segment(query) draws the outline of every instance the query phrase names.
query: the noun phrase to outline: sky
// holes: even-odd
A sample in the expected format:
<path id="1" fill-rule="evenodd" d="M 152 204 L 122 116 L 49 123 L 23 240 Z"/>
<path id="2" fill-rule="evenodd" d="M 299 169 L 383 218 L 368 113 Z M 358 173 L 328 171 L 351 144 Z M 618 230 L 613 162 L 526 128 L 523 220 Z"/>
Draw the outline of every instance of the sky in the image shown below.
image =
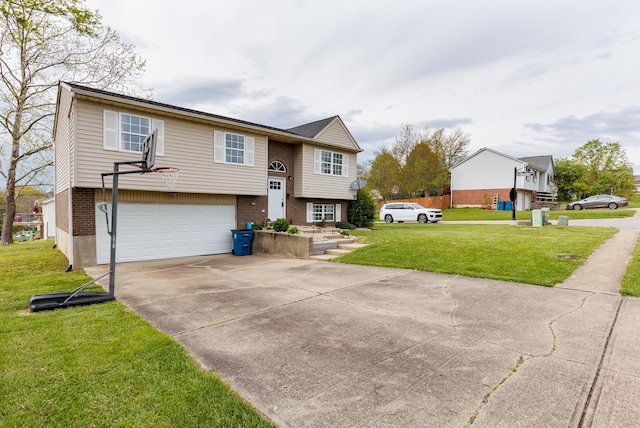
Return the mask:
<path id="1" fill-rule="evenodd" d="M 339 114 L 362 149 L 359 164 L 374 157 L 377 150 L 394 142 L 404 124 L 431 129 L 460 127 L 471 139 L 469 154 L 485 146 L 515 157 L 552 155 L 554 159 L 571 156 L 576 149 L 592 139 L 620 143 L 634 167 L 634 174 L 640 176 L 640 0 L 400 0 L 396 1 L 360 0 L 226 0 L 86 0 L 88 8 L 100 10 L 104 24 L 111 27 L 147 61 L 143 85 L 153 89 L 153 100 L 285 129 Z"/>

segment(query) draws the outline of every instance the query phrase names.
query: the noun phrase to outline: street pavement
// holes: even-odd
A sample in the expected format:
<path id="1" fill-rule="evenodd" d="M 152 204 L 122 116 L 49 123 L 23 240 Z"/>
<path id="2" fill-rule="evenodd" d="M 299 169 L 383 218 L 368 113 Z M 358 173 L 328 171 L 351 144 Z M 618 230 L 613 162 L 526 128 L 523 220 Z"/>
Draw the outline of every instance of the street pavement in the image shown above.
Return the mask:
<path id="1" fill-rule="evenodd" d="M 206 368 L 215 370 L 231 387 L 280 427 L 392 427 L 405 426 L 444 427 L 636 427 L 640 418 L 640 335 L 640 299 L 621 297 L 618 293 L 619 283 L 640 233 L 636 218 L 620 220 L 619 232 L 602 245 L 571 277 L 553 288 L 433 273 L 293 259 L 277 259 L 264 256 L 213 256 L 118 264 L 116 279 L 116 298 L 180 342 Z M 106 266 L 85 269 L 94 278 L 107 270 Z"/>

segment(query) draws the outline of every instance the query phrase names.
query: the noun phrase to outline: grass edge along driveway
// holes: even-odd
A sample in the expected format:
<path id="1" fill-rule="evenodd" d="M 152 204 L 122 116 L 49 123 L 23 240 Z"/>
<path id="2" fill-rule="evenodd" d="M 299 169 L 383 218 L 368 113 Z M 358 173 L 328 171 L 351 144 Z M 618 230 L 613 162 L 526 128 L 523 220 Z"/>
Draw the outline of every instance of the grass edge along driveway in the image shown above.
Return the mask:
<path id="1" fill-rule="evenodd" d="M 214 373 L 203 370 L 182 346 L 117 301 L 95 305 L 32 313 L 27 310 L 30 295 L 61 291 L 70 291 L 89 279 L 81 270 L 65 273 L 68 260 L 58 251 L 52 249 L 53 241 L 34 241 L 10 246 L 0 246 L 0 360 L 0 426 L 91 426 L 102 427 L 119 426 L 154 427 L 211 426 L 237 426 L 268 427 L 274 426 L 236 394 Z"/>
<path id="2" fill-rule="evenodd" d="M 371 244 L 337 259 L 338 262 L 409 269 L 548 286 L 560 283 L 588 258 L 595 249 L 618 231 L 614 228 L 545 226 L 537 228 L 507 225 L 431 224 L 427 225 L 405 224 L 376 224 L 375 229 L 368 231 L 353 231 L 353 234 Z"/>

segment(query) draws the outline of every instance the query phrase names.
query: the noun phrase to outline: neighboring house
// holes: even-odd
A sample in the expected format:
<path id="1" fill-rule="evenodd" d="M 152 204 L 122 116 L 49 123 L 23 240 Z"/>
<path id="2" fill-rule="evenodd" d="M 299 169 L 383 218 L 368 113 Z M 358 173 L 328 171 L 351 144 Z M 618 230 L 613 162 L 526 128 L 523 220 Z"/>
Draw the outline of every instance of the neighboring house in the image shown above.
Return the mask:
<path id="1" fill-rule="evenodd" d="M 552 156 L 543 156 L 527 157 L 518 159 L 488 148 L 482 148 L 459 163 L 451 169 L 451 203 L 453 207 L 475 207 L 495 204 L 496 199 L 500 201 L 510 201 L 510 189 L 514 187 L 514 173 L 516 168 L 519 172 L 527 175 L 516 175 L 516 186 L 518 193 L 516 203 L 516 210 L 530 210 L 532 202 L 553 200 L 554 191 L 553 182 L 554 173 Z"/>
<path id="2" fill-rule="evenodd" d="M 640 175 L 634 175 L 634 182 L 635 188 L 637 193 L 640 193 Z"/>
<path id="3" fill-rule="evenodd" d="M 110 242 L 104 214 L 95 206 L 102 201 L 101 173 L 113 171 L 115 162 L 141 159 L 141 140 L 153 129 L 159 130 L 155 166 L 173 166 L 180 169 L 176 191 L 169 192 L 160 175 L 152 173 L 121 175 L 119 179 L 119 195 L 117 241 L 117 261 L 147 260 L 183 256 L 228 253 L 232 250 L 232 229 L 244 229 L 248 222 L 265 223 L 268 219 L 285 218 L 298 225 L 310 224 L 324 220 L 329 224 L 346 219 L 347 203 L 357 196 L 349 186 L 356 178 L 358 145 L 340 118 L 336 116 L 290 129 L 276 128 L 67 83 L 59 84 L 53 136 L 55 152 L 56 243 L 74 268 L 108 263 Z M 104 181 L 107 188 L 111 188 L 111 176 Z"/>

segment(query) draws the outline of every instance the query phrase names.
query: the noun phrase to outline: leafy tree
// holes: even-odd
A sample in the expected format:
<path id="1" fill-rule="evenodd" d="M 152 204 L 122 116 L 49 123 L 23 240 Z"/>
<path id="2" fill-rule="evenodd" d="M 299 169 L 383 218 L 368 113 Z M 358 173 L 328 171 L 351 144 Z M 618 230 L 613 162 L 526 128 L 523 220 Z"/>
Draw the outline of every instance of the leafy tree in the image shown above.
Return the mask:
<path id="1" fill-rule="evenodd" d="M 369 193 L 363 190 L 358 190 L 356 201 L 350 201 L 348 209 L 348 221 L 358 227 L 365 228 L 372 228 L 376 214 L 376 205 Z"/>
<path id="2" fill-rule="evenodd" d="M 99 89 L 109 89 L 129 93 L 136 92 L 132 83 L 142 72 L 145 63 L 134 53 L 133 46 L 121 43 L 117 34 L 109 28 L 101 25 L 101 17 L 97 12 L 86 8 L 83 0 L 0 0 L 0 148 L 0 174 L 6 181 L 6 221 L 3 225 L 1 244 L 12 244 L 12 220 L 16 211 L 15 201 L 17 184 L 36 184 L 49 171 L 52 164 L 51 143 L 52 122 L 55 111 L 56 87 L 60 80 L 88 84 Z"/>
<path id="3" fill-rule="evenodd" d="M 589 141 L 574 152 L 573 157 L 574 161 L 586 168 L 586 173 L 583 179 L 583 183 L 586 184 L 587 194 L 609 193 L 616 194 L 623 196 L 629 196 L 634 190 L 633 181 L 632 164 L 628 159 L 625 151 L 618 142 L 602 142 L 598 139 Z"/>
<path id="4" fill-rule="evenodd" d="M 438 155 L 432 151 L 429 144 L 423 142 L 416 145 L 407 157 L 406 161 L 401 170 L 401 190 L 409 197 L 420 197 L 430 193 L 430 189 L 437 188 L 437 180 L 442 173 L 442 166 L 438 159 Z"/>
<path id="5" fill-rule="evenodd" d="M 367 184 L 367 189 L 374 189 L 380 196 L 384 200 L 388 200 L 398 193 L 399 187 L 400 162 L 393 156 L 389 150 L 384 148 L 376 152 L 376 156 L 372 162 L 369 172 L 369 178 Z"/>
<path id="6" fill-rule="evenodd" d="M 587 172 L 587 168 L 583 165 L 572 159 L 568 158 L 560 158 L 554 161 L 554 183 L 557 187 L 558 199 L 562 201 L 569 201 L 589 192 L 589 187 L 586 180 Z"/>

